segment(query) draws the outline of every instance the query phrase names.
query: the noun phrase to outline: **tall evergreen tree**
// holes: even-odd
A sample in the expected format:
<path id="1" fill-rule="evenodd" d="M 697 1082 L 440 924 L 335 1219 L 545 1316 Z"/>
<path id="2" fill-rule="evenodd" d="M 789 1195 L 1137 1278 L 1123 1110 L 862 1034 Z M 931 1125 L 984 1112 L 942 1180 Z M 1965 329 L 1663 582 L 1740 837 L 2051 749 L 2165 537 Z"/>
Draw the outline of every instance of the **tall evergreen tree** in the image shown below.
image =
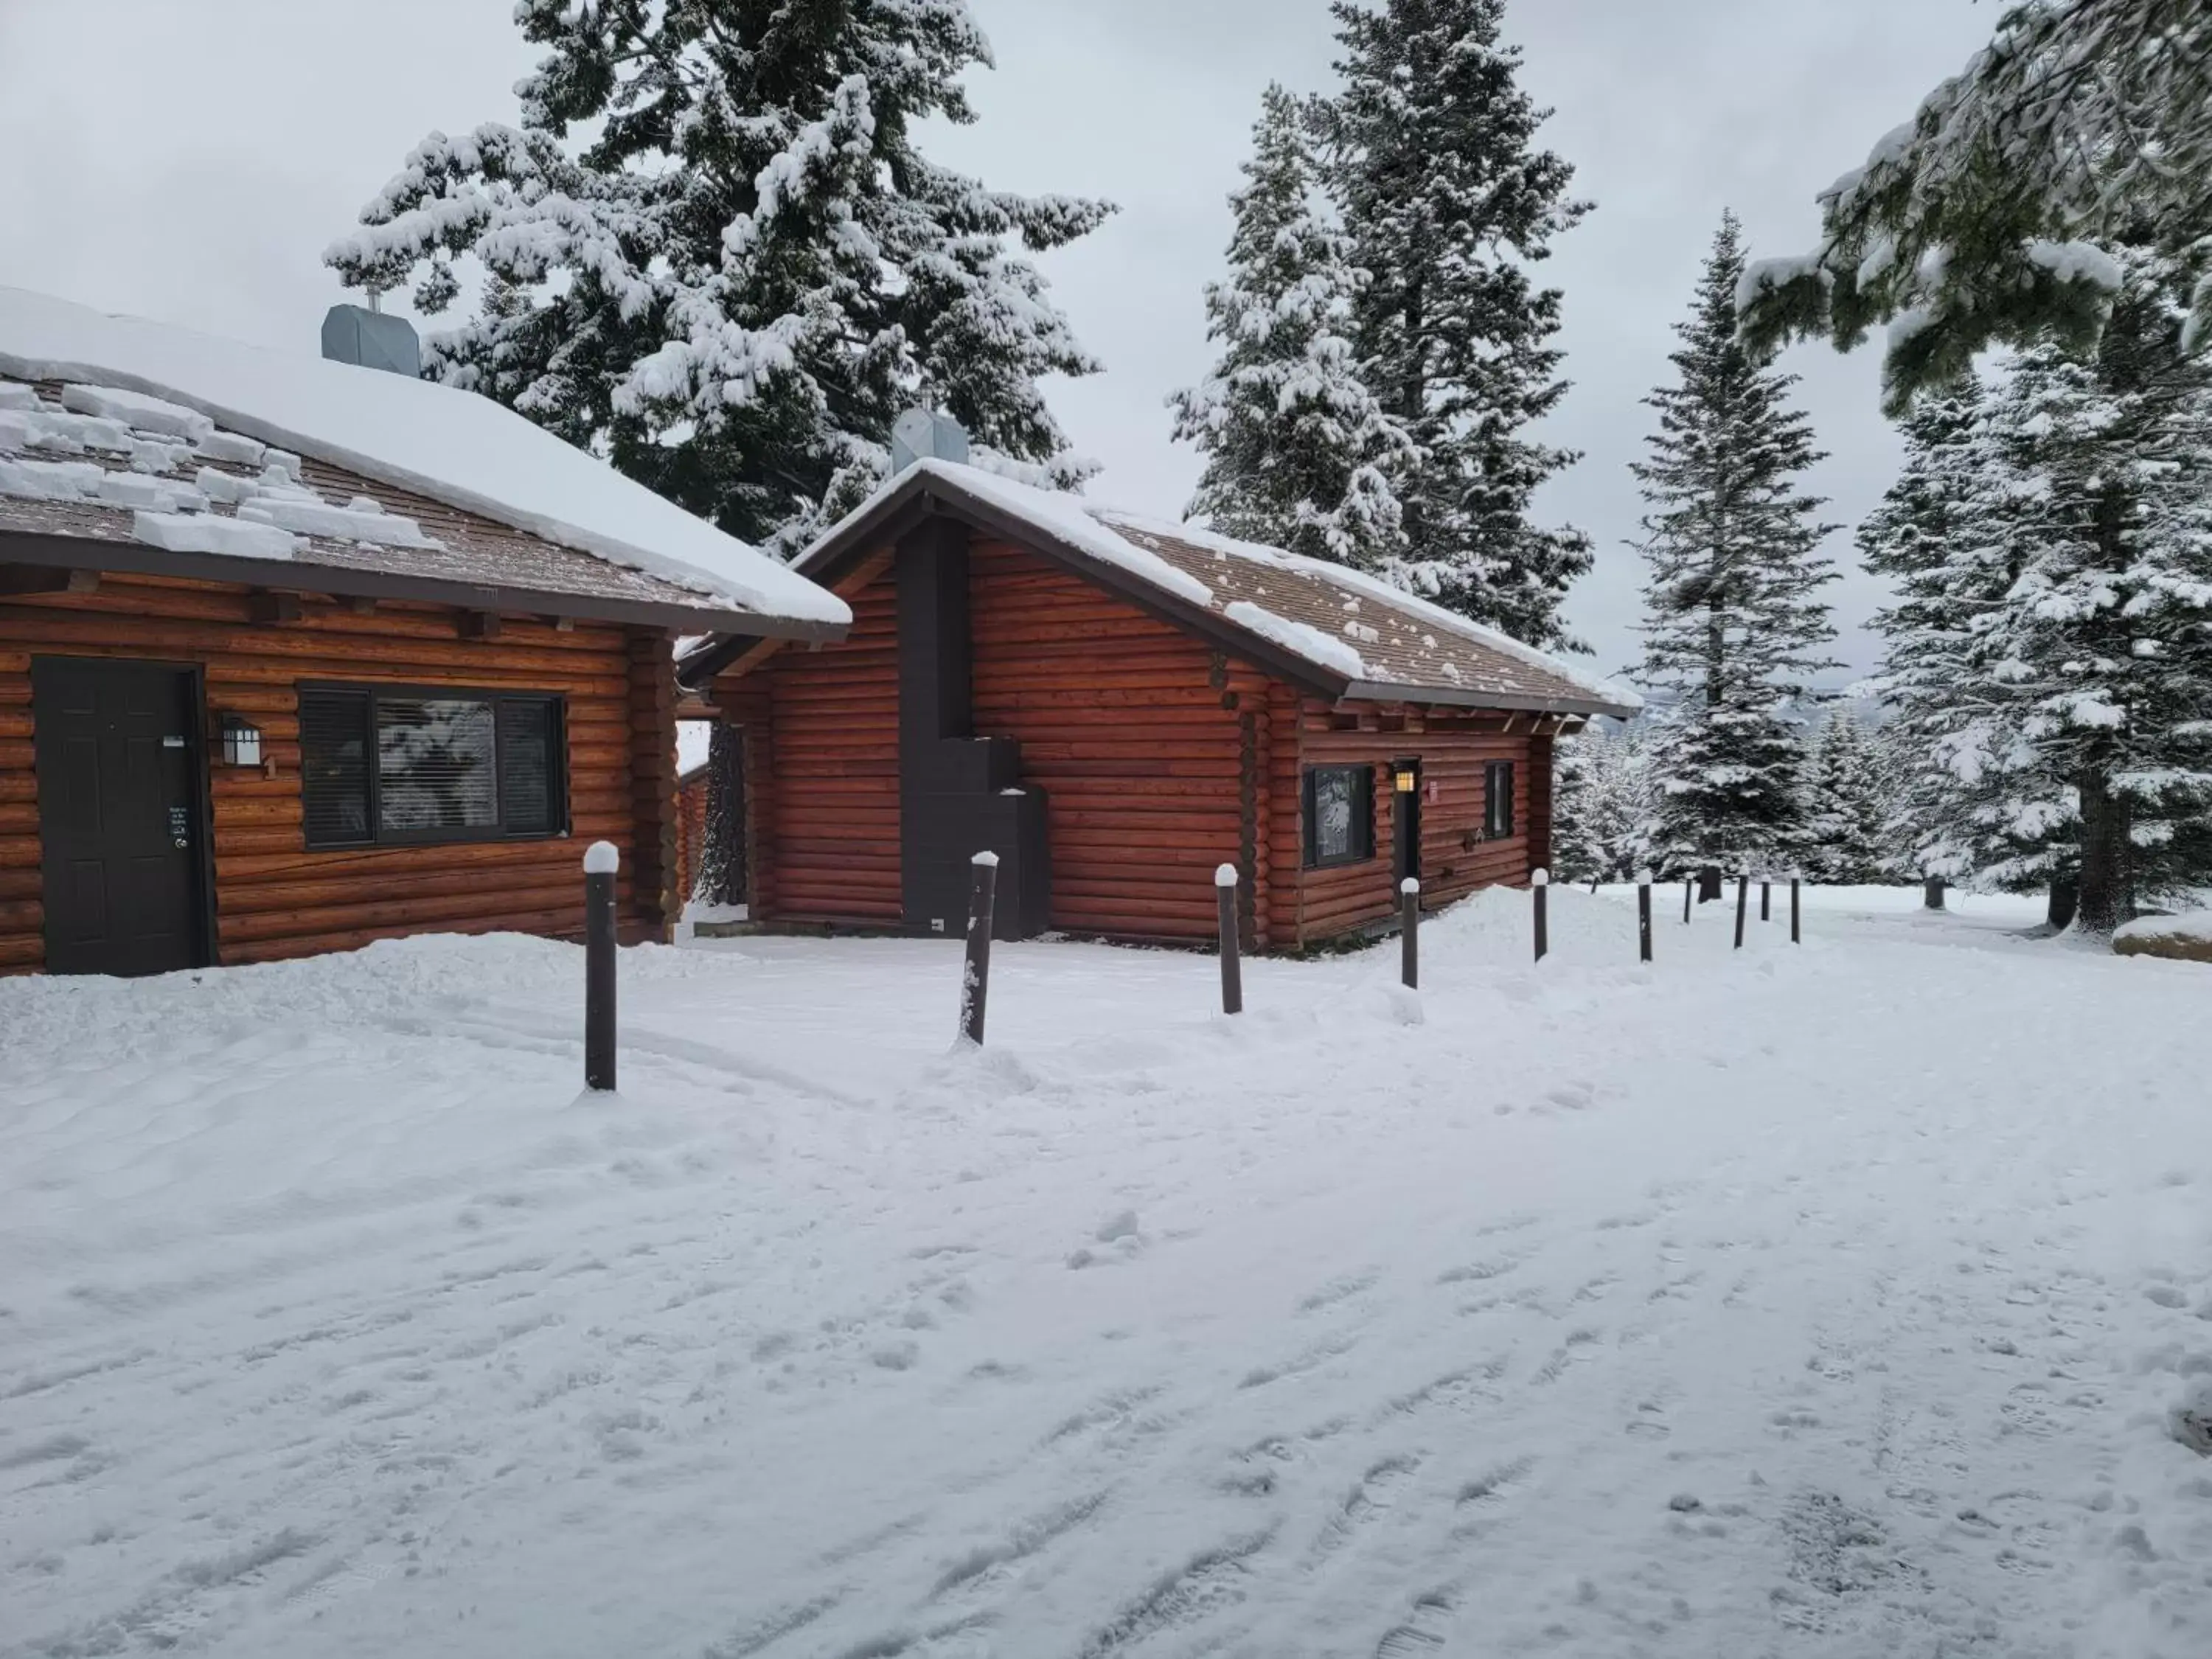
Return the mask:
<path id="1" fill-rule="evenodd" d="M 1221 343 L 1222 356 L 1205 383 L 1175 395 L 1176 437 L 1195 444 L 1209 459 L 1190 509 L 1230 535 L 1370 570 L 1383 569 L 1405 554 L 1401 512 L 1386 475 L 1413 462 L 1411 441 L 1363 383 L 1348 330 L 1359 287 L 1343 234 L 1321 219 L 1304 108 L 1279 85 L 1267 89 L 1243 188 L 1232 199 L 1236 216 L 1228 279 L 1206 289 L 1210 337 Z"/>
<path id="2" fill-rule="evenodd" d="M 2007 782 L 2055 775 L 2071 787 L 2077 818 L 2080 925 L 2108 933 L 2148 896 L 2206 874 L 2198 860 L 2212 809 L 2212 373 L 2182 344 L 2196 264 L 2136 246 L 2116 250 L 2123 283 L 2094 358 L 2078 359 L 2054 343 L 2023 352 L 2013 371 L 1996 435 L 2033 483 L 2016 581 L 1990 617 L 1977 665 L 2002 740 L 1994 747 Z"/>
<path id="3" fill-rule="evenodd" d="M 1316 107 L 1331 193 L 1342 211 L 1354 265 L 1370 274 L 1355 306 L 1356 336 L 1364 380 L 1402 424 L 1415 447 L 1389 470 L 1407 535 L 1407 553 L 1383 573 L 1397 583 L 1534 645 L 1575 648 L 1558 615 L 1564 592 L 1593 562 L 1588 537 L 1572 529 L 1540 529 L 1528 517 L 1536 488 L 1577 457 L 1531 440 L 1526 427 L 1554 408 L 1567 389 L 1553 338 L 1559 328 L 1560 292 L 1534 284 L 1528 270 L 1589 209 L 1568 196 L 1571 167 L 1534 141 L 1547 116 L 1516 84 L 1519 50 L 1501 44 L 1502 0 L 1334 0 L 1343 85 Z"/>
<path id="4" fill-rule="evenodd" d="M 1662 866 L 1775 864 L 1801 849 L 1804 829 L 1802 735 L 1789 708 L 1804 695 L 1811 675 L 1834 664 L 1820 650 L 1835 635 L 1817 592 L 1834 574 L 1815 550 L 1830 528 L 1817 520 L 1821 501 L 1802 491 L 1798 477 L 1818 459 L 1808 417 L 1787 403 L 1794 379 L 1755 366 L 1737 338 L 1734 296 L 1744 264 L 1738 223 L 1728 215 L 1716 237 L 1690 318 L 1675 329 L 1683 343 L 1672 356 L 1680 380 L 1646 399 L 1660 413 L 1648 460 L 1633 465 L 1648 506 L 1642 550 L 1648 562 L 1642 683 L 1676 696 L 1658 736 Z"/>
<path id="5" fill-rule="evenodd" d="M 890 423 L 917 400 L 943 407 L 991 450 L 1077 477 L 1037 380 L 1097 368 L 1046 296 L 1043 278 L 1007 242 L 1049 250 L 1085 234 L 1110 210 L 1094 201 L 1006 195 L 927 160 L 915 137 L 927 118 L 975 119 L 961 76 L 991 54 L 963 0 L 853 4 L 853 0 L 690 0 L 649 6 L 601 0 L 518 0 L 517 22 L 546 52 L 520 86 L 521 127 L 488 124 L 458 139 L 433 133 L 325 257 L 349 285 L 381 290 L 416 280 L 416 304 L 434 314 L 460 295 L 459 259 L 474 258 L 489 276 L 475 316 L 428 343 L 428 373 L 498 398 L 743 538 L 791 550 L 865 495 L 886 471 Z"/>
<path id="6" fill-rule="evenodd" d="M 2019 742 L 2014 722 L 2014 688 L 1990 674 L 1990 630 L 2013 594 L 2032 545 L 2040 488 L 2022 433 L 2008 430 L 2003 400 L 1971 376 L 1943 394 L 1922 399 L 1903 420 L 1905 457 L 1898 479 L 1862 524 L 1856 539 L 1866 568 L 1891 580 L 1897 597 L 1873 619 L 1886 644 L 1877 690 L 1893 714 L 1886 745 L 1896 765 L 1891 854 L 1893 873 L 1903 880 L 1936 877 L 2024 890 L 2047 885 L 2061 894 L 2071 885 L 2075 813 L 2071 787 Z"/>
<path id="7" fill-rule="evenodd" d="M 2066 889 L 2077 884 L 2081 925 L 2107 933 L 2148 896 L 2204 878 L 2212 823 L 2212 374 L 2184 347 L 2187 300 L 2201 278 L 2194 263 L 2139 245 L 2114 252 L 2121 285 L 2096 351 L 2081 356 L 2053 341 L 2021 352 L 1944 471 L 1958 498 L 1941 552 L 1907 573 L 1904 604 L 1877 620 L 1890 635 L 1890 678 L 1920 704 L 1939 783 L 1929 793 L 1964 826 L 1952 832 L 1959 860 L 1983 878 L 2005 885 L 2053 884 L 2055 917 Z"/>

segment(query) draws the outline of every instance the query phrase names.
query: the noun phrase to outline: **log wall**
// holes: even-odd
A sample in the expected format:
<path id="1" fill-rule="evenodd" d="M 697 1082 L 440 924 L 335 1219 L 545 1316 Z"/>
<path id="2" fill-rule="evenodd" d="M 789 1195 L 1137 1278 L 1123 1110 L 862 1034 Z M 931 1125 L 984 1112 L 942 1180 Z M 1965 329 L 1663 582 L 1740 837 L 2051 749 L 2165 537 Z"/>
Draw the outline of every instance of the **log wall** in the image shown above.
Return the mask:
<path id="1" fill-rule="evenodd" d="M 1300 692 L 1025 548 L 985 538 L 971 547 L 969 586 L 974 733 L 1017 739 L 1025 779 L 1048 793 L 1054 927 L 1133 940 L 1209 941 L 1218 927 L 1212 870 L 1231 861 L 1243 872 L 1241 925 L 1247 945 L 1261 950 L 1298 949 L 1395 916 L 1389 764 L 1418 755 L 1439 798 L 1425 805 L 1423 859 L 1427 902 L 1442 905 L 1488 884 L 1522 884 L 1548 838 L 1550 749 L 1528 714 L 1332 706 Z M 791 646 L 734 665 L 716 682 L 712 702 L 746 728 L 752 915 L 768 922 L 895 928 L 901 925 L 896 584 L 885 549 L 838 587 L 857 618 L 847 641 L 816 649 Z M 1303 771 L 1326 763 L 1376 767 L 1375 858 L 1353 867 L 1303 870 Z M 1516 763 L 1516 835 L 1484 842 L 1486 763 Z"/>
<path id="2" fill-rule="evenodd" d="M 665 936 L 675 878 L 672 678 L 665 634 L 580 623 L 566 632 L 544 621 L 506 619 L 496 639 L 463 638 L 463 616 L 444 607 L 381 601 L 370 611 L 309 598 L 295 622 L 256 622 L 253 595 L 230 585 L 109 575 L 94 592 L 17 597 L 0 602 L 0 969 L 36 969 L 45 960 L 29 663 L 33 654 L 128 658 L 202 669 L 210 757 L 216 715 L 234 710 L 259 725 L 273 773 L 211 764 L 216 962 L 228 964 L 301 956 L 419 932 L 520 931 L 568 936 L 582 929 L 580 847 L 604 837 L 623 849 L 619 913 L 626 939 Z M 401 683 L 562 693 L 566 698 L 570 838 L 313 851 L 303 841 L 296 685 L 301 680 Z"/>
<path id="3" fill-rule="evenodd" d="M 1419 758 L 1425 797 L 1421 823 L 1423 907 L 1434 909 L 1487 885 L 1524 884 L 1534 864 L 1531 855 L 1536 801 L 1548 802 L 1548 779 L 1537 785 L 1529 717 L 1421 710 L 1339 710 L 1310 698 L 1302 706 L 1299 769 L 1326 765 L 1363 765 L 1375 768 L 1374 858 L 1360 864 L 1301 872 L 1297 943 L 1307 945 L 1347 931 L 1390 921 L 1397 908 L 1394 854 L 1396 804 L 1391 784 L 1392 764 L 1401 758 Z M 1497 760 L 1515 763 L 1515 835 L 1495 840 L 1484 839 L 1486 764 Z M 1433 781 L 1437 798 L 1425 799 Z M 1548 741 L 1540 764 L 1549 766 Z"/>
<path id="4" fill-rule="evenodd" d="M 1053 876 L 1052 926 L 1068 931 L 1185 941 L 1213 938 L 1218 924 L 1212 872 L 1224 860 L 1250 871 L 1244 797 L 1247 701 L 1263 700 L 1267 684 L 1199 641 L 1022 548 L 981 542 L 972 550 L 969 572 L 975 733 L 1018 739 L 1024 779 L 1047 791 Z"/>
<path id="5" fill-rule="evenodd" d="M 757 673 L 726 678 L 716 686 L 716 704 L 745 726 L 751 915 L 758 920 L 890 927 L 901 923 L 899 744 L 896 592 L 885 559 L 872 572 L 842 593 L 854 608 L 854 623 L 844 641 L 815 649 L 795 646 L 778 651 Z"/>

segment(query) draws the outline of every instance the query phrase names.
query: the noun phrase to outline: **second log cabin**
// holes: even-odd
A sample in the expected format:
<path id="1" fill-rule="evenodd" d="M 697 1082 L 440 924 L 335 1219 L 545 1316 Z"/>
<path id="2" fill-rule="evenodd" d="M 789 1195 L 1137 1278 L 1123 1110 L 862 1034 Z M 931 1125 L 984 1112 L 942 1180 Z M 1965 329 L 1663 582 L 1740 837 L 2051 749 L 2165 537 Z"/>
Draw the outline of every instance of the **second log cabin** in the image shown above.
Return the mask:
<path id="1" fill-rule="evenodd" d="M 1216 867 L 1236 866 L 1244 948 L 1291 951 L 1389 927 L 1401 879 L 1416 876 L 1431 908 L 1493 884 L 1521 884 L 1549 859 L 1553 740 L 1598 715 L 1632 714 L 1637 698 L 1454 614 L 1343 568 L 1109 510 L 945 459 L 923 459 L 806 552 L 797 568 L 842 596 L 855 616 L 845 641 L 816 649 L 740 634 L 714 638 L 684 658 L 679 677 L 744 734 L 748 900 L 757 926 L 958 934 L 974 852 L 1000 854 L 999 934 L 1018 939 L 1048 930 L 1128 941 L 1197 943 L 1217 931 Z"/>

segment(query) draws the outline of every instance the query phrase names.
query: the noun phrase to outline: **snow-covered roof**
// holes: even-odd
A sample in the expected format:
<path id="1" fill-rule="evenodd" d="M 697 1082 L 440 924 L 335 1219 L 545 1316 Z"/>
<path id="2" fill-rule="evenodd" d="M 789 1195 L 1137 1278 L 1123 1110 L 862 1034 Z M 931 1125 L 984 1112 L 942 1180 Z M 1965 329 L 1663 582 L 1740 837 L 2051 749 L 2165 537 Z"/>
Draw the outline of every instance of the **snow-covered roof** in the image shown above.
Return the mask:
<path id="1" fill-rule="evenodd" d="M 0 409 L 0 510 L 43 495 L 173 518 L 198 514 L 291 532 L 297 562 L 328 562 L 333 549 L 374 545 L 393 571 L 441 566 L 437 535 L 410 543 L 390 517 L 373 521 L 394 491 L 514 532 L 646 583 L 665 609 L 689 609 L 723 627 L 750 617 L 762 632 L 830 633 L 850 623 L 850 611 L 837 597 L 491 399 L 422 380 L 227 341 L 0 286 L 0 385 L 15 382 Z M 201 466 L 236 472 L 264 450 L 290 456 L 292 497 L 192 499 Z M 210 529 L 129 525 L 120 538 L 161 547 L 164 535 L 204 554 L 234 540 L 240 556 L 270 556 L 275 538 Z M 363 506 L 301 484 L 298 458 L 322 464 L 372 487 Z M 436 574 L 490 586 L 526 586 L 515 570 L 489 568 Z M 52 472 L 55 463 L 144 480 L 137 485 Z"/>
<path id="2" fill-rule="evenodd" d="M 1197 527 L 1152 520 L 955 463 L 927 459 L 896 478 L 794 562 L 796 570 L 824 577 L 921 493 L 933 495 L 957 514 L 1041 546 L 1125 590 L 1133 590 L 1268 660 L 1295 664 L 1301 678 L 1340 696 L 1577 714 L 1629 714 L 1642 706 L 1638 695 L 1364 574 L 1278 550 L 1218 537 Z"/>

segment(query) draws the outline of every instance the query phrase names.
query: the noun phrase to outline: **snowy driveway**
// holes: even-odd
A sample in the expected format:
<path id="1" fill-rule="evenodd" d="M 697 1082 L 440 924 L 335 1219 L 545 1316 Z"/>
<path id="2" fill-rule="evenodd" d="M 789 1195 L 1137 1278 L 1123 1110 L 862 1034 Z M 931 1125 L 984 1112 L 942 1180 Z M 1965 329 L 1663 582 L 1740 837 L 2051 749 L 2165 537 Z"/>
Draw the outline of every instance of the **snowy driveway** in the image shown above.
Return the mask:
<path id="1" fill-rule="evenodd" d="M 1735 957 L 1715 908 L 1686 931 L 1662 914 L 1656 969 L 1637 969 L 1625 909 L 1559 892 L 1552 962 L 1524 965 L 1525 896 L 1494 894 L 1428 932 L 1420 1024 L 1389 988 L 1392 956 L 1250 966 L 1245 1021 L 1215 1019 L 1209 960 L 1057 945 L 1000 951 L 985 1054 L 945 1059 L 956 946 L 784 941 L 626 957 L 624 1095 L 580 1101 L 577 957 L 529 940 L 422 941 L 321 962 L 138 984 L 0 983 L 0 1654 L 714 1656 L 714 1659 L 1097 1659 L 1120 1655 L 2172 1656 L 2212 1653 L 2212 1463 L 2172 1437 L 2172 1409 L 2212 1376 L 2212 974 L 2014 943 L 1963 920 L 1820 918 L 1799 951 L 1771 925 Z"/>

